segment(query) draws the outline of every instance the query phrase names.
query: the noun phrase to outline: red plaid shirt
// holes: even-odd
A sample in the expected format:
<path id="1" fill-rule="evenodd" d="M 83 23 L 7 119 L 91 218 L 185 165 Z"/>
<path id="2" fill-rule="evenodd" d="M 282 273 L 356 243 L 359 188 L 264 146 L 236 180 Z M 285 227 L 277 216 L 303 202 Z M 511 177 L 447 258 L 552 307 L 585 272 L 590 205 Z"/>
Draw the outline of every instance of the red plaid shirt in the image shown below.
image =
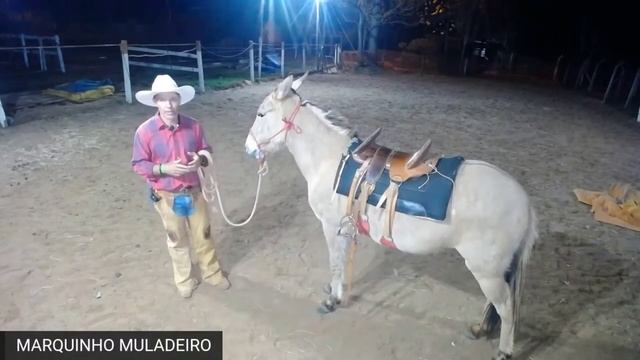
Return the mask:
<path id="1" fill-rule="evenodd" d="M 196 152 L 205 149 L 211 152 L 211 147 L 207 141 L 202 128 L 198 121 L 184 115 L 179 114 L 179 125 L 172 130 L 162 121 L 157 113 L 136 128 L 133 144 L 132 166 L 134 171 L 145 179 L 154 190 L 178 191 L 186 187 L 199 185 L 198 173 L 194 172 L 178 177 L 164 175 L 158 176 L 153 174 L 153 166 L 162 163 L 168 163 L 180 159 L 182 164 L 187 164 L 191 159 L 187 152 Z"/>

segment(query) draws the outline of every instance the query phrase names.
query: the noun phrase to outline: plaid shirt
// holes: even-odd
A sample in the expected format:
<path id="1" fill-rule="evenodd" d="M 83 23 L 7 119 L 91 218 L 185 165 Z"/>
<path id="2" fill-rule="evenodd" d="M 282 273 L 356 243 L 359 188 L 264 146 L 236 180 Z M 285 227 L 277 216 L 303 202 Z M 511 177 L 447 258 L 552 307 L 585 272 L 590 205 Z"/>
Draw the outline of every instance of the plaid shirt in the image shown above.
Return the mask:
<path id="1" fill-rule="evenodd" d="M 158 113 L 137 127 L 134 137 L 132 161 L 133 171 L 143 177 L 154 190 L 161 190 L 175 192 L 190 186 L 199 186 L 199 179 L 196 172 L 176 177 L 165 175 L 158 176 L 153 174 L 153 166 L 162 163 L 170 163 L 180 158 L 182 164 L 188 164 L 191 159 L 187 152 L 196 152 L 205 149 L 211 152 L 211 147 L 207 141 L 201 126 L 196 120 L 181 114 L 179 116 L 179 125 L 172 130 L 163 122 Z"/>

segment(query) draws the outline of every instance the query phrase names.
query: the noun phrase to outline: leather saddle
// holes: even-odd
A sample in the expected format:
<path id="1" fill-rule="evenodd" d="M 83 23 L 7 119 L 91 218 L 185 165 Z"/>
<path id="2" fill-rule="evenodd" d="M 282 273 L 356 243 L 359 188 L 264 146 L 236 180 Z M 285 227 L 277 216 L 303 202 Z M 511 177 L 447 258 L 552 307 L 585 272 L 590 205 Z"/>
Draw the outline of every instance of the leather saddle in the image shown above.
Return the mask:
<path id="1" fill-rule="evenodd" d="M 365 139 L 353 152 L 353 158 L 362 164 L 371 158 L 372 164 L 377 164 L 384 163 L 384 167 L 388 170 L 391 179 L 398 182 L 403 182 L 409 179 L 427 174 L 433 169 L 428 166 L 427 161 L 430 155 L 431 139 L 428 139 L 422 147 L 413 153 L 399 151 L 380 145 L 375 142 L 381 132 L 382 128 L 377 128 L 374 132 Z"/>
<path id="2" fill-rule="evenodd" d="M 382 129 L 378 128 L 365 139 L 352 153 L 352 158 L 361 164 L 352 181 L 348 198 L 346 216 L 355 220 L 358 232 L 369 236 L 369 226 L 366 214 L 367 199 L 374 189 L 379 178 L 386 169 L 389 173 L 390 183 L 384 194 L 377 205 L 379 208 L 386 200 L 384 232 L 379 242 L 388 247 L 395 248 L 391 235 L 399 186 L 407 180 L 428 174 L 434 169 L 439 157 L 430 152 L 432 141 L 428 139 L 423 146 L 413 153 L 404 152 L 377 144 L 376 140 L 380 134 Z M 354 202 L 358 203 L 354 213 L 353 206 Z M 360 189 L 360 195 L 356 198 L 357 190 Z"/>

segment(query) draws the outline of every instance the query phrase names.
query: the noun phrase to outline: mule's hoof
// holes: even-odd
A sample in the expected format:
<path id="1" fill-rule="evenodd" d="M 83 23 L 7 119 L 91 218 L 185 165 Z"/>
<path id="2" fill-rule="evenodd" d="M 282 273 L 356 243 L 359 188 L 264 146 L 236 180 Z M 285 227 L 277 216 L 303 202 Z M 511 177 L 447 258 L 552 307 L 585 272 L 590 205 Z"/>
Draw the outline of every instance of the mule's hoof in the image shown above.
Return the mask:
<path id="1" fill-rule="evenodd" d="M 512 355 L 504 353 L 505 352 L 499 351 L 497 356 L 492 358 L 492 360 L 508 360 L 512 359 Z"/>
<path id="2" fill-rule="evenodd" d="M 322 314 L 327 314 L 335 311 L 338 304 L 339 305 L 340 304 L 340 300 L 332 296 L 330 298 L 322 302 L 321 306 L 317 310 Z"/>
<path id="3" fill-rule="evenodd" d="M 470 326 L 467 330 L 464 335 L 468 338 L 472 340 L 478 340 L 485 336 L 486 336 L 486 332 L 482 329 L 480 324 L 475 324 Z"/>

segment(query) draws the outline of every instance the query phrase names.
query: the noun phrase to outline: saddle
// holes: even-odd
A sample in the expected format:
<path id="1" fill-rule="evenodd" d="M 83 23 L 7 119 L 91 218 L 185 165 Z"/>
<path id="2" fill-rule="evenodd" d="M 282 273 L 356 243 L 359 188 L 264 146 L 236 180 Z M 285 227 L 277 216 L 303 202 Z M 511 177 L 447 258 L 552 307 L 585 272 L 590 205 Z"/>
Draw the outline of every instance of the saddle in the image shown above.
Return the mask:
<path id="1" fill-rule="evenodd" d="M 369 236 L 369 225 L 366 213 L 367 200 L 375 188 L 380 177 L 385 169 L 389 172 L 389 185 L 380 199 L 376 206 L 380 207 L 386 200 L 384 228 L 380 243 L 388 247 L 395 248 L 391 234 L 398 194 L 399 185 L 408 180 L 428 174 L 434 169 L 439 157 L 430 153 L 431 139 L 427 140 L 423 146 L 413 153 L 404 152 L 377 144 L 376 140 L 381 132 L 381 128 L 377 128 L 374 132 L 365 139 L 352 153 L 352 158 L 361 164 L 356 172 L 351 184 L 349 192 L 345 217 L 354 220 L 359 233 Z"/>

